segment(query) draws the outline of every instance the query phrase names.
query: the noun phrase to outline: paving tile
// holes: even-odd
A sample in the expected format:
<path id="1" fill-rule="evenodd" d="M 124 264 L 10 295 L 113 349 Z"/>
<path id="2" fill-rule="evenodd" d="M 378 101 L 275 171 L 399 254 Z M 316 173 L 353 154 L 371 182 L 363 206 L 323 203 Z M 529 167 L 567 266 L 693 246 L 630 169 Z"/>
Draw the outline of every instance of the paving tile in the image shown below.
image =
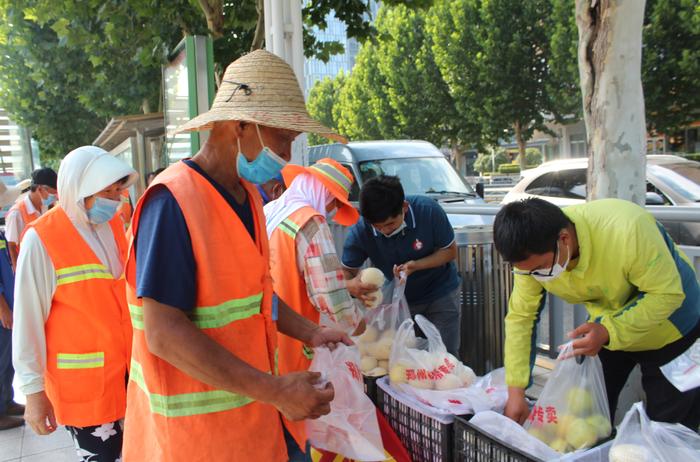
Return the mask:
<path id="1" fill-rule="evenodd" d="M 77 455 L 74 447 L 65 448 L 21 458 L 21 462 L 75 462 L 77 459 Z"/>
<path id="2" fill-rule="evenodd" d="M 0 431 L 0 442 L 16 439 L 21 439 L 24 433 L 25 426 L 21 426 L 13 429 L 5 430 Z"/>
<path id="3" fill-rule="evenodd" d="M 64 427 L 59 427 L 54 433 L 44 436 L 38 436 L 33 433 L 29 434 L 31 430 L 27 431 L 23 441 L 23 444 L 21 453 L 22 459 L 26 456 L 48 452 L 69 447 L 73 448 L 73 442 L 69 434 Z"/>
<path id="4" fill-rule="evenodd" d="M 0 442 L 0 461 L 4 462 L 7 461 L 17 459 L 21 454 L 21 438 L 19 439 L 13 439 Z"/>

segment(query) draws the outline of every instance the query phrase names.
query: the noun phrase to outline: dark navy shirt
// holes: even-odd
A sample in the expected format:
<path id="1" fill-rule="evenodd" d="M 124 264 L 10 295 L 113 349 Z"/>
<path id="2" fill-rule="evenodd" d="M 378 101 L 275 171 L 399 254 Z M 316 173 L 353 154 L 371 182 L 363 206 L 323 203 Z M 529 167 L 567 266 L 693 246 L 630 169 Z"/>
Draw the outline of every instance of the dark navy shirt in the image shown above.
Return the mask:
<path id="1" fill-rule="evenodd" d="M 445 212 L 437 202 L 430 198 L 422 196 L 406 196 L 409 207 L 404 219 L 406 226 L 402 232 L 395 236 L 387 238 L 376 230 L 362 218 L 351 228 L 344 245 L 342 260 L 343 265 L 350 268 L 359 268 L 369 258 L 374 266 L 380 269 L 388 280 L 393 278 L 393 266 L 402 264 L 411 260 L 417 260 L 433 254 L 436 250 L 448 247 L 455 239 L 454 232 Z M 454 260 L 438 267 L 415 272 L 409 276 L 406 287 L 405 295 L 409 304 L 418 304 L 431 302 L 444 296 L 458 287 L 459 281 Z"/>
<path id="2" fill-rule="evenodd" d="M 136 239 L 136 289 L 138 297 L 148 297 L 160 302 L 189 312 L 195 307 L 196 297 L 196 269 L 190 234 L 182 210 L 170 191 L 164 186 L 156 186 L 142 207 Z M 185 164 L 209 181 L 223 197 L 243 222 L 251 237 L 255 240 L 255 229 L 252 209 L 248 199 L 242 204 L 238 204 L 233 196 L 207 174 L 195 163 L 190 160 L 184 160 Z M 209 226 L 209 223 L 190 223 L 189 226 Z"/>

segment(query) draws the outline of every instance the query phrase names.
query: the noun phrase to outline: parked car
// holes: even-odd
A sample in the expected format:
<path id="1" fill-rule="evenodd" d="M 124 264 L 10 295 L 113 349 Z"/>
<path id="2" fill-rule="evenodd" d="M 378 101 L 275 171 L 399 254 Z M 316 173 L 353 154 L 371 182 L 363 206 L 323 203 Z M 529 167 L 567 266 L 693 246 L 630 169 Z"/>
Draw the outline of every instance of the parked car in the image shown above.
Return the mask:
<path id="1" fill-rule="evenodd" d="M 332 158 L 351 170 L 355 179 L 350 195 L 350 201 L 359 201 L 359 191 L 363 183 L 373 177 L 383 174 L 399 176 L 406 195 L 425 195 L 433 198 L 441 204 L 484 204 L 483 200 L 459 174 L 440 151 L 431 143 L 423 141 L 370 141 L 311 146 L 308 153 L 308 164 L 312 164 L 322 158 L 328 157 Z M 448 214 L 448 218 L 454 227 L 489 224 L 493 223 L 493 217 L 476 215 Z"/>
<path id="2" fill-rule="evenodd" d="M 521 179 L 504 198 L 501 203 L 507 203 L 527 197 L 538 197 L 561 206 L 582 203 L 586 198 L 586 184 L 588 161 L 587 157 L 547 162 L 533 169 L 524 171 Z M 689 206 L 700 207 L 700 163 L 672 155 L 647 155 L 647 205 Z M 677 243 L 685 245 L 700 245 L 700 223 L 686 222 L 662 222 L 672 237 Z"/>

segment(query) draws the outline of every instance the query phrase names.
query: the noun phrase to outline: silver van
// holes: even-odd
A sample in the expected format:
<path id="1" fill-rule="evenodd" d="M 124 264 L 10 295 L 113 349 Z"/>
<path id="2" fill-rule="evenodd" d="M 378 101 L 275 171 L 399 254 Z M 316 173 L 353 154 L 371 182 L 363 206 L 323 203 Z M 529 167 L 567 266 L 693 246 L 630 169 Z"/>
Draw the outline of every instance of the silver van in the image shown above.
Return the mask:
<path id="1" fill-rule="evenodd" d="M 355 202 L 359 201 L 359 191 L 363 183 L 373 177 L 383 174 L 396 176 L 400 178 L 406 195 L 424 195 L 432 198 L 442 204 L 483 204 L 484 202 L 452 166 L 443 153 L 432 144 L 425 141 L 371 141 L 351 142 L 347 144 L 335 144 L 310 146 L 306 162 L 310 165 L 322 158 L 332 158 L 350 170 L 355 178 L 350 195 L 350 200 Z M 453 227 L 473 226 L 493 223 L 493 216 L 457 214 L 447 214 Z"/>

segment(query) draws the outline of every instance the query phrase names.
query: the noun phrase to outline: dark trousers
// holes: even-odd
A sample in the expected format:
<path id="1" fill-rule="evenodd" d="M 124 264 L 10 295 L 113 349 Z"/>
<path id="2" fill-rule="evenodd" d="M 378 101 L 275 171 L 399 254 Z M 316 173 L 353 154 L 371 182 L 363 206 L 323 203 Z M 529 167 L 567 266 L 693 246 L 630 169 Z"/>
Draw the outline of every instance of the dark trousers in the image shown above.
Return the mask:
<path id="1" fill-rule="evenodd" d="M 0 415 L 6 414 L 7 406 L 12 402 L 14 395 L 12 385 L 14 374 L 14 370 L 12 364 L 12 351 L 11 347 L 12 339 L 12 331 L 4 328 L 0 326 Z"/>
<path id="2" fill-rule="evenodd" d="M 75 444 L 79 462 L 116 462 L 121 460 L 121 454 L 123 439 L 123 425 L 121 421 L 116 421 L 101 425 L 86 427 L 78 427 L 66 426 Z"/>
<path id="3" fill-rule="evenodd" d="M 688 335 L 658 350 L 633 352 L 601 350 L 599 354 L 603 368 L 611 416 L 613 416 L 618 402 L 619 394 L 635 365 L 640 364 L 642 379 L 642 385 L 646 395 L 646 412 L 652 420 L 673 423 L 680 423 L 697 432 L 700 421 L 700 388 L 696 388 L 683 393 L 670 383 L 661 372 L 660 367 L 678 356 L 688 349 L 700 336 L 700 322 Z"/>

